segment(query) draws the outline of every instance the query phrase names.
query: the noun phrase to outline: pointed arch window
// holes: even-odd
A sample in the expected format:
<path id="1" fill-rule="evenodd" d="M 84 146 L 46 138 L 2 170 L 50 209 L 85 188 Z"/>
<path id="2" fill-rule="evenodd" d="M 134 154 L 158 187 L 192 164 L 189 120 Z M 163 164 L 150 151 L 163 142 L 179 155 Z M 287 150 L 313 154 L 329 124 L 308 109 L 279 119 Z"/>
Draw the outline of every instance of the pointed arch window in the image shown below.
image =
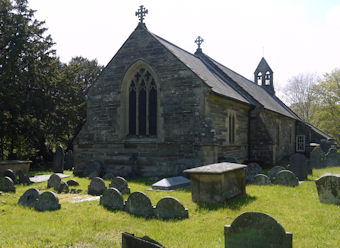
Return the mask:
<path id="1" fill-rule="evenodd" d="M 129 109 L 129 136 L 139 136 L 143 137 L 148 136 L 157 136 L 157 86 L 154 79 L 149 71 L 143 68 L 141 68 L 134 76 L 130 83 L 129 90 Z"/>
<path id="2" fill-rule="evenodd" d="M 262 85 L 262 74 L 260 71 L 257 75 L 257 83 L 258 85 Z"/>

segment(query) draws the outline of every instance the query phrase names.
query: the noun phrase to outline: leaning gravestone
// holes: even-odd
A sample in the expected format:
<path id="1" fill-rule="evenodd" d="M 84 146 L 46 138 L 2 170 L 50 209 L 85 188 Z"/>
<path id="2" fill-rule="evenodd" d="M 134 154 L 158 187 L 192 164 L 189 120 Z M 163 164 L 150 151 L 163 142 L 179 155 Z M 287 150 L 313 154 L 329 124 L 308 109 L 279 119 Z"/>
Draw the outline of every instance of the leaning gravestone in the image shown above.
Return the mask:
<path id="1" fill-rule="evenodd" d="M 122 233 L 122 248 L 165 248 L 161 244 L 156 241 L 152 239 L 147 236 L 142 237 L 142 238 L 134 236 L 133 234 L 127 233 L 123 232 L 125 233 Z"/>
<path id="2" fill-rule="evenodd" d="M 164 219 L 177 219 L 188 218 L 188 210 L 175 198 L 168 196 L 167 197 L 163 197 L 157 204 L 155 210 L 155 215 L 157 218 Z"/>
<path id="3" fill-rule="evenodd" d="M 49 177 L 48 181 L 47 188 L 51 188 L 52 187 L 56 190 L 58 189 L 60 182 L 61 184 L 61 179 L 59 175 L 55 174 L 53 174 Z"/>
<path id="4" fill-rule="evenodd" d="M 65 154 L 64 163 L 64 169 L 67 170 L 72 170 L 74 163 L 73 154 L 72 150 L 68 150 Z"/>
<path id="5" fill-rule="evenodd" d="M 126 210 L 130 213 L 137 216 L 148 217 L 152 217 L 154 214 L 154 210 L 150 199 L 145 193 L 137 191 L 138 192 L 133 192 L 128 198 L 126 202 Z"/>
<path id="6" fill-rule="evenodd" d="M 4 175 L 5 178 L 6 176 L 12 179 L 13 183 L 16 184 L 17 182 L 16 174 L 15 174 L 13 170 L 9 169 L 8 169 L 4 172 L 3 176 Z"/>
<path id="7" fill-rule="evenodd" d="M 324 162 L 325 158 L 325 154 L 319 146 L 318 146 L 314 148 L 310 154 L 310 161 L 309 159 L 310 166 L 313 170 L 314 169 L 324 168 L 325 166 Z"/>
<path id="8" fill-rule="evenodd" d="M 263 174 L 264 172 L 262 168 L 258 163 L 252 162 L 248 164 L 247 163 L 247 168 L 245 169 L 246 181 L 248 182 L 252 182 L 254 178 L 257 174 Z"/>
<path id="9" fill-rule="evenodd" d="M 58 193 L 63 193 L 61 192 L 68 193 L 69 191 L 69 187 L 67 183 L 62 181 L 61 180 L 60 184 L 59 184 L 57 189 L 56 189 Z"/>
<path id="10" fill-rule="evenodd" d="M 300 181 L 307 179 L 307 173 L 308 175 L 307 166 L 307 160 L 305 156 L 302 154 L 296 153 L 291 156 L 290 157 L 290 164 L 288 168 L 291 171 L 298 177 Z"/>
<path id="11" fill-rule="evenodd" d="M 115 188 L 123 194 L 130 194 L 130 189 L 126 180 L 122 177 L 117 177 L 113 178 L 109 186 L 109 188 Z"/>
<path id="12" fill-rule="evenodd" d="M 8 177 L 0 177 L 0 191 L 7 192 L 14 192 L 15 194 L 16 190 L 14 183 L 12 179 Z"/>
<path id="13" fill-rule="evenodd" d="M 225 225 L 224 229 L 225 239 L 225 247 L 232 248 L 292 248 L 292 241 L 293 237 L 292 233 L 287 233 L 279 222 L 269 215 L 263 213 L 255 212 L 245 212 L 237 217 L 232 223 L 231 225 Z"/>
<path id="14" fill-rule="evenodd" d="M 124 210 L 124 200 L 121 193 L 115 188 L 109 188 L 103 192 L 103 194 L 100 198 L 100 202 L 99 204 L 111 210 Z"/>
<path id="15" fill-rule="evenodd" d="M 59 144 L 56 148 L 56 152 L 55 152 L 53 160 L 53 171 L 56 173 L 63 173 L 64 167 L 64 151 L 62 146 L 60 145 Z"/>
<path id="16" fill-rule="evenodd" d="M 60 209 L 61 205 L 59 204 L 59 200 L 57 196 L 52 192 L 51 191 L 47 191 L 39 195 L 38 200 L 35 205 L 35 209 L 39 211 L 47 211 Z"/>
<path id="17" fill-rule="evenodd" d="M 281 170 L 285 170 L 285 168 L 280 166 L 274 166 L 273 168 L 268 171 L 268 175 L 271 181 L 273 181 L 279 171 L 280 172 Z"/>
<path id="18" fill-rule="evenodd" d="M 276 176 L 272 182 L 273 182 L 273 184 L 283 185 L 286 186 L 290 186 L 294 187 L 299 185 L 299 183 L 298 179 L 294 173 L 288 170 L 281 170 Z"/>
<path id="19" fill-rule="evenodd" d="M 330 148 L 328 152 L 325 156 L 325 163 L 326 167 L 340 166 L 340 155 L 335 148 Z"/>
<path id="20" fill-rule="evenodd" d="M 258 185 L 270 185 L 271 183 L 270 178 L 267 176 L 263 174 L 257 174 L 254 178 L 252 182 L 253 184 Z"/>
<path id="21" fill-rule="evenodd" d="M 317 189 L 320 202 L 324 203 L 335 204 L 340 204 L 340 174 L 329 174 L 329 173 L 324 175 L 315 181 Z"/>
<path id="22" fill-rule="evenodd" d="M 29 189 L 19 198 L 18 203 L 20 205 L 30 207 L 35 207 L 36 202 L 37 203 L 40 193 L 38 189 L 32 188 L 30 189 Z"/>
<path id="23" fill-rule="evenodd" d="M 98 177 L 96 177 L 92 179 L 88 187 L 88 194 L 93 195 L 102 195 L 103 193 L 107 188 L 106 188 L 104 180 Z"/>

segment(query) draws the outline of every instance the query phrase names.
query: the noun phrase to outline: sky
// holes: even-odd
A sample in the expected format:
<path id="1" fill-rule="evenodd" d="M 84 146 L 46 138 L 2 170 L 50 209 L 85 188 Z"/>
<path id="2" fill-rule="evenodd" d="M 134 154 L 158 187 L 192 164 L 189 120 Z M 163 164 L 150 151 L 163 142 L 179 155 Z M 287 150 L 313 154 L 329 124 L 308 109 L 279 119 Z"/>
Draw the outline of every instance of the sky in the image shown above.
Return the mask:
<path id="1" fill-rule="evenodd" d="M 192 53 L 196 50 L 197 46 L 194 42 L 198 35 L 205 39 L 201 46 L 204 53 L 231 69 L 251 80 L 255 79 L 253 74 L 263 55 L 274 72 L 274 85 L 278 91 L 283 91 L 287 83 L 292 77 L 302 73 L 313 73 L 321 76 L 325 73 L 330 73 L 336 68 L 340 68 L 340 0 L 240 0 L 234 1 L 222 0 L 97 0 L 29 0 L 29 7 L 37 11 L 34 16 L 40 21 L 46 21 L 45 25 L 54 40 L 57 54 L 64 63 L 69 62 L 72 57 L 81 56 L 91 59 L 97 59 L 98 63 L 105 66 L 116 53 L 136 27 L 139 19 L 134 15 L 140 5 L 144 5 L 149 12 L 144 21 L 149 31 Z"/>

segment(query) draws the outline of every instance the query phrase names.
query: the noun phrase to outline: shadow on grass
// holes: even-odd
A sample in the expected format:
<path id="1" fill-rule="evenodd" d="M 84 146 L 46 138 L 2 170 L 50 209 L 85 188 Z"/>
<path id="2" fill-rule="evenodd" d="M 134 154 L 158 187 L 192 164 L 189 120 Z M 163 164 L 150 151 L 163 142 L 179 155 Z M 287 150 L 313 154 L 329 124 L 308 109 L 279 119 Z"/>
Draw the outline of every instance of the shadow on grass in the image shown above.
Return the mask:
<path id="1" fill-rule="evenodd" d="M 216 210 L 223 209 L 225 208 L 233 210 L 237 210 L 241 209 L 241 207 L 245 206 L 256 200 L 258 198 L 255 196 L 246 195 L 244 196 L 235 198 L 227 201 L 228 202 L 216 204 L 210 203 L 205 203 L 201 202 L 197 204 L 199 210 L 204 209 L 211 211 Z"/>

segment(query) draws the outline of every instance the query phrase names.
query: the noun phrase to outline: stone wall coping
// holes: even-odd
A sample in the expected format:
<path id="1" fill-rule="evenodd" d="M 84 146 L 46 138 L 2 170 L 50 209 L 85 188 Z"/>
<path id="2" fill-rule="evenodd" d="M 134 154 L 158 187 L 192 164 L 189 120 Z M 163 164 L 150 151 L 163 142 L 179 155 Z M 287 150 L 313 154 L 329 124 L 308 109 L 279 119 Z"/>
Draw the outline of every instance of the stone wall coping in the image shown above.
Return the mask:
<path id="1" fill-rule="evenodd" d="M 186 170 L 184 170 L 185 173 L 192 174 L 221 174 L 232 171 L 246 168 L 247 166 L 248 165 L 232 163 L 227 162 L 223 162 L 221 163 L 212 164 L 208 165 L 199 167 Z"/>
<path id="2" fill-rule="evenodd" d="M 32 163 L 32 161 L 28 160 L 3 160 L 5 161 L 0 161 L 0 165 L 4 165 L 7 164 L 5 165 L 12 164 L 23 164 Z"/>

